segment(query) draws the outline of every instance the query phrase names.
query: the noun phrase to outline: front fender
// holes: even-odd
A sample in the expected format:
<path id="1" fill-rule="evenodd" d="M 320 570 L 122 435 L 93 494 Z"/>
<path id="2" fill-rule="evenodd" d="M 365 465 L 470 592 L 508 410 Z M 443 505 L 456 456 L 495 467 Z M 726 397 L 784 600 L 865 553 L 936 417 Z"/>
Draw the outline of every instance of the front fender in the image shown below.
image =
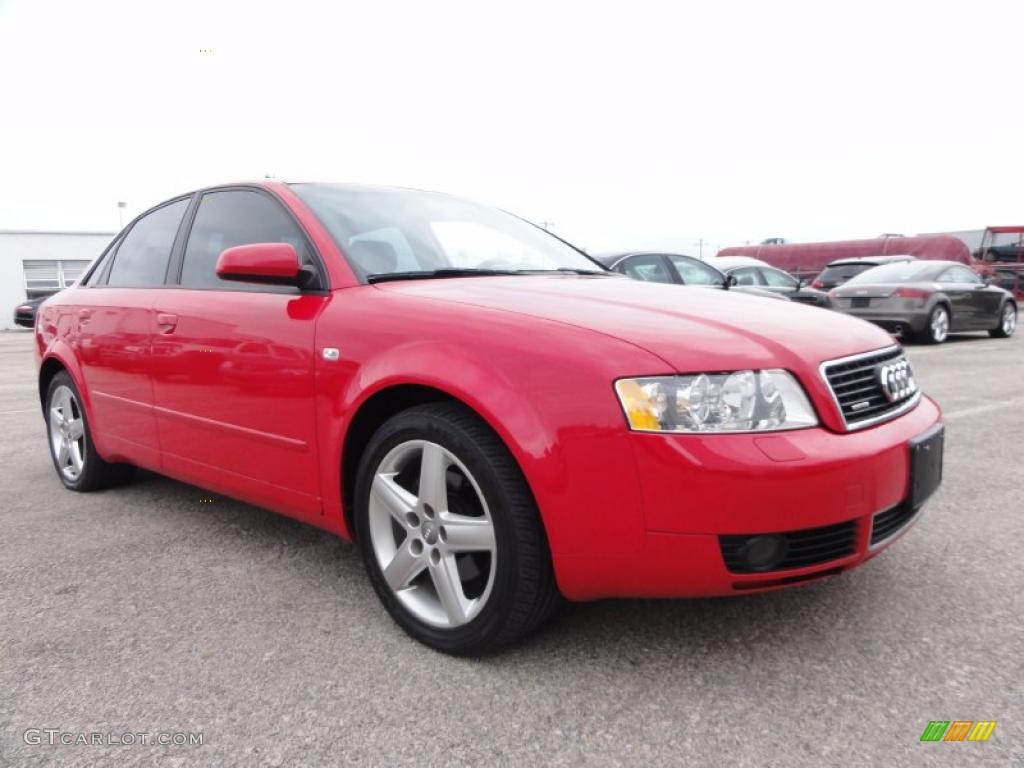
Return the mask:
<path id="1" fill-rule="evenodd" d="M 346 434 L 360 408 L 375 395 L 393 386 L 416 385 L 433 388 L 466 405 L 481 417 L 503 441 L 521 469 L 536 500 L 558 570 L 557 555 L 637 551 L 642 545 L 644 530 L 635 463 L 628 441 L 624 418 L 612 391 L 612 378 L 593 371 L 594 366 L 562 366 L 552 371 L 552 359 L 532 359 L 534 353 L 504 354 L 492 347 L 483 352 L 469 345 L 438 339 L 405 341 L 378 353 L 357 367 L 319 362 L 318 375 L 319 411 L 322 415 L 321 451 L 325 510 L 343 520 L 340 476 Z M 338 532 L 348 534 L 342 521 Z"/>

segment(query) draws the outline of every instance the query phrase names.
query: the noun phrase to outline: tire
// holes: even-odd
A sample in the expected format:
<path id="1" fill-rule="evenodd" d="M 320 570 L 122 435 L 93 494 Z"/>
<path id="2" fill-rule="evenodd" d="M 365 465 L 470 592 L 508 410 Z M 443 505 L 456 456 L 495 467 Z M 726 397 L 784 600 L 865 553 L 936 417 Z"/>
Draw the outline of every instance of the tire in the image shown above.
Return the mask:
<path id="1" fill-rule="evenodd" d="M 70 490 L 85 492 L 106 488 L 127 481 L 135 469 L 129 465 L 109 463 L 102 459 L 96 451 L 85 412 L 81 405 L 81 396 L 73 380 L 65 371 L 60 371 L 52 379 L 47 390 L 45 416 L 47 427 L 47 440 L 55 469 L 60 480 Z"/>
<path id="2" fill-rule="evenodd" d="M 453 655 L 481 655 L 511 644 L 543 624 L 562 600 L 555 583 L 548 544 L 536 505 L 520 469 L 503 443 L 479 417 L 456 403 L 418 405 L 394 416 L 378 429 L 361 457 L 355 492 L 355 533 L 370 580 L 389 614 L 411 637 L 432 648 Z"/>
<path id="3" fill-rule="evenodd" d="M 1016 328 L 1018 317 L 1018 311 L 1016 306 L 1012 301 L 1007 301 L 1004 305 L 1000 312 L 999 319 L 999 325 L 994 329 L 988 331 L 991 337 L 998 338 L 1008 338 L 1012 336 Z"/>
<path id="4" fill-rule="evenodd" d="M 927 323 L 919 338 L 924 342 L 930 344 L 939 344 L 945 342 L 948 337 L 950 328 L 952 323 L 952 317 L 948 307 L 944 304 L 937 304 L 929 314 Z"/>

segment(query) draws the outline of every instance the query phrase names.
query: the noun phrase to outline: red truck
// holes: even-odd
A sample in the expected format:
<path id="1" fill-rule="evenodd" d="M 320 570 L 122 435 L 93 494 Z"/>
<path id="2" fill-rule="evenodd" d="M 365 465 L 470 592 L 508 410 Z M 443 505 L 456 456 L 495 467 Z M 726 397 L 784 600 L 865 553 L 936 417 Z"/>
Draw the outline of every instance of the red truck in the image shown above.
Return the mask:
<path id="1" fill-rule="evenodd" d="M 973 267 L 975 263 L 970 250 L 966 244 L 956 237 L 945 235 L 931 235 L 912 237 L 886 237 L 870 239 L 812 243 L 757 245 L 728 247 L 718 252 L 717 256 L 750 256 L 764 261 L 797 277 L 811 279 L 833 261 L 840 259 L 890 255 L 909 255 L 919 259 L 958 261 Z"/>

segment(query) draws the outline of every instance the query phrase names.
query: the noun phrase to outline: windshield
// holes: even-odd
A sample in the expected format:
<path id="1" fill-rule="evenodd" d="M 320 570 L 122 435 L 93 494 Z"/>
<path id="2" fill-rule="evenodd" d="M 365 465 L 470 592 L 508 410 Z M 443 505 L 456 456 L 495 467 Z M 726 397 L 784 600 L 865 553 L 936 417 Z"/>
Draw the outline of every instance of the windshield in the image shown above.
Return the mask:
<path id="1" fill-rule="evenodd" d="M 850 279 L 845 285 L 872 283 L 895 283 L 912 282 L 930 279 L 926 276 L 934 271 L 935 264 L 926 262 L 897 262 L 871 268 Z"/>
<path id="2" fill-rule="evenodd" d="M 361 280 L 368 281 L 382 277 L 456 276 L 466 274 L 500 274 L 560 270 L 607 273 L 603 267 L 542 229 L 505 212 L 442 194 L 410 190 L 326 184 L 296 184 L 291 187 L 324 224 Z"/>

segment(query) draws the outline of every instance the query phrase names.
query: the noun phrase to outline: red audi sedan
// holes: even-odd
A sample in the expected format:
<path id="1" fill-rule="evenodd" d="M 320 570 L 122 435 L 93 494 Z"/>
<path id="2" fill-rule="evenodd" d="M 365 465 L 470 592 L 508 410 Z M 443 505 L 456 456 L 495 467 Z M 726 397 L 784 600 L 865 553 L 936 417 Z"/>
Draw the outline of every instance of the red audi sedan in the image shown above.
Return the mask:
<path id="1" fill-rule="evenodd" d="M 880 552 L 911 524 L 941 479 L 943 435 L 939 408 L 921 393 L 905 355 L 886 333 L 864 321 L 806 306 L 717 291 L 691 292 L 616 276 L 560 239 L 514 216 L 441 194 L 398 189 L 269 181 L 208 188 L 170 200 L 142 214 L 122 231 L 78 283 L 42 304 L 35 326 L 39 389 L 55 471 L 68 489 L 86 492 L 122 481 L 138 466 L 277 511 L 358 542 L 372 584 L 397 624 L 418 640 L 447 653 L 474 654 L 499 648 L 540 625 L 560 601 L 619 596 L 677 597 L 739 594 L 803 583 L 848 570 Z"/>

